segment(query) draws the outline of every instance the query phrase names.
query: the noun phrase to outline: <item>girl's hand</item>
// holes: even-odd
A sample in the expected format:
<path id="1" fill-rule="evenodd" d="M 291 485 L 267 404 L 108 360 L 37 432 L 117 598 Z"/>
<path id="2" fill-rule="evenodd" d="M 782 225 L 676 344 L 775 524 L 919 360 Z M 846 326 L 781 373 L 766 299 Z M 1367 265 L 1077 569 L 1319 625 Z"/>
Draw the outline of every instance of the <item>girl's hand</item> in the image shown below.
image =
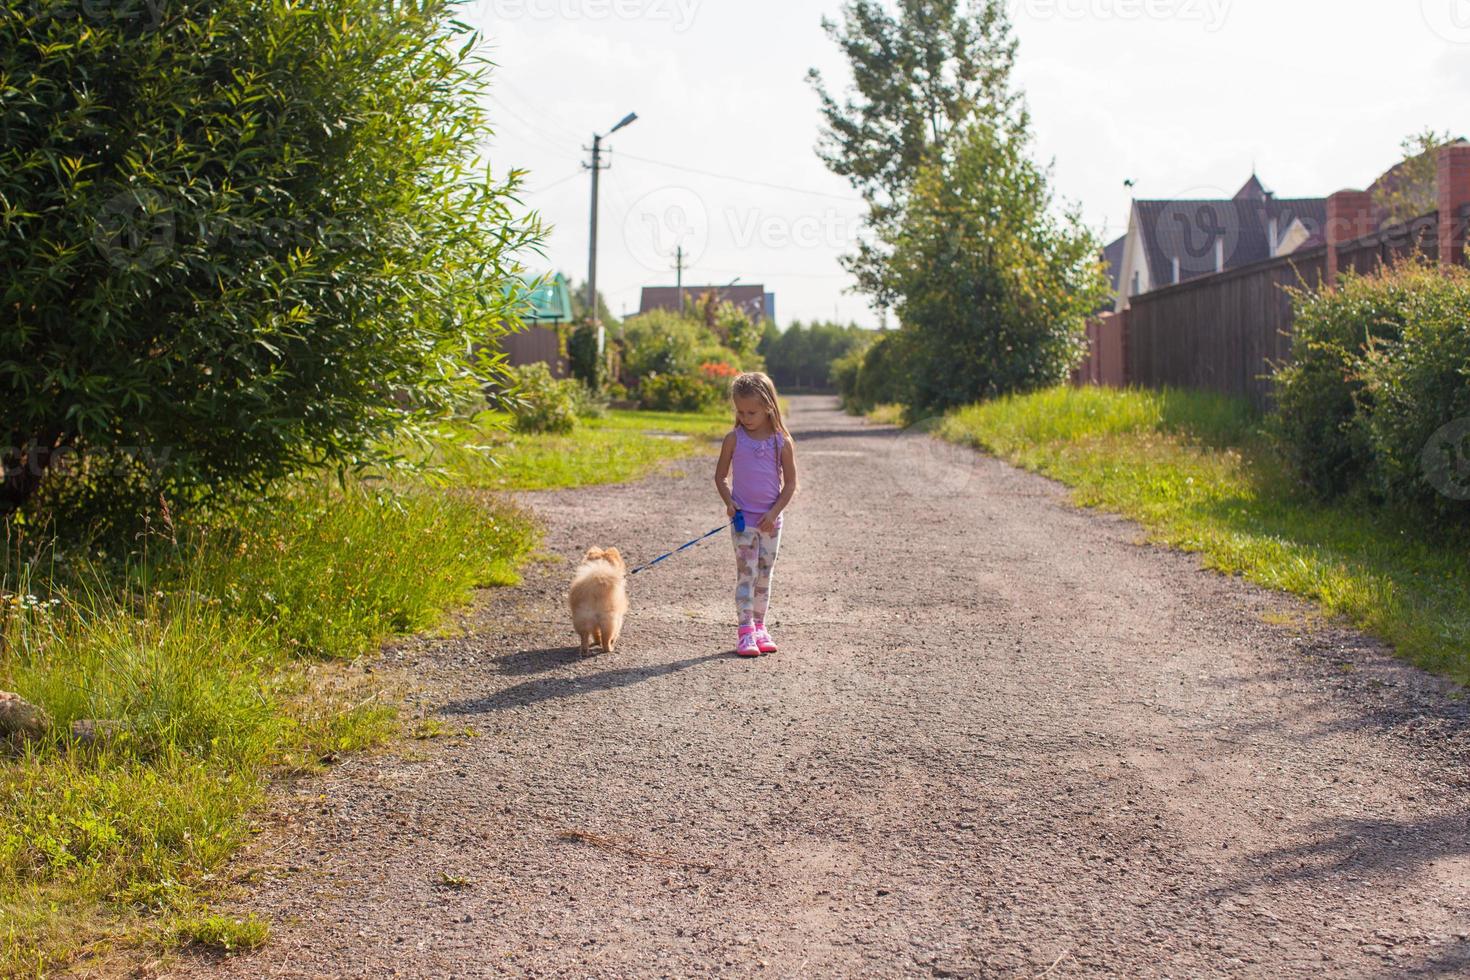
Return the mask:
<path id="1" fill-rule="evenodd" d="M 727 518 L 733 519 L 737 511 L 737 508 L 734 503 L 727 503 Z"/>
<path id="2" fill-rule="evenodd" d="M 775 533 L 776 527 L 776 516 L 768 513 L 764 515 L 758 526 L 758 530 L 762 533 L 769 535 Z"/>

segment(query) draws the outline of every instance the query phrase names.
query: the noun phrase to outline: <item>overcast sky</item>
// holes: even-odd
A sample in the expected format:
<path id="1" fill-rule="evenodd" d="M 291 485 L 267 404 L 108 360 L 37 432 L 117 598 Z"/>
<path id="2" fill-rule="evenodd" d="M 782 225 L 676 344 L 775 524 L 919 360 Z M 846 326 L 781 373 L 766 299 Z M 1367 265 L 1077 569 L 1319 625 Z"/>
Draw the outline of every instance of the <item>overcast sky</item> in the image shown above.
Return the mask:
<path id="1" fill-rule="evenodd" d="M 838 85 L 844 66 L 819 23 L 841 7 L 833 0 L 471 0 L 464 18 L 485 32 L 495 61 L 491 164 L 530 170 L 525 200 L 550 226 L 545 255 L 527 259 L 533 270 L 560 269 L 581 280 L 586 276 L 590 186 L 582 148 L 632 110 L 641 118 L 608 140 L 612 166 L 602 181 L 599 283 L 615 314 L 636 311 L 642 285 L 674 284 L 674 247 L 682 242 L 687 254 L 686 284 L 761 283 L 776 293 L 778 320 L 833 318 L 878 323 L 837 263 L 857 229 L 862 207 L 847 183 L 825 170 L 813 151 L 820 124 L 816 97 L 803 77 L 813 65 Z M 1130 197 L 1230 196 L 1255 168 L 1268 188 L 1283 196 L 1321 196 L 1346 187 L 1364 187 L 1396 160 L 1401 139 L 1426 127 L 1470 135 L 1470 0 L 1011 0 L 1012 18 L 1020 46 L 1017 80 L 1033 113 L 1036 157 L 1054 165 L 1054 190 L 1079 205 L 1096 234 L 1114 238 L 1125 229 Z"/>

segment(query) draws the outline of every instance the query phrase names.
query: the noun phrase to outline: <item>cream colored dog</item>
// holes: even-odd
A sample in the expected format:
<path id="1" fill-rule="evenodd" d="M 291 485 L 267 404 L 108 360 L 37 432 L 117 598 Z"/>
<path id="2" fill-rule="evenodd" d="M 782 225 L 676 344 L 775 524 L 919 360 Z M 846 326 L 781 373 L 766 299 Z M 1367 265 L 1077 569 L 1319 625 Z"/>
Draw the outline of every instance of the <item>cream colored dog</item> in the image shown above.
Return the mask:
<path id="1" fill-rule="evenodd" d="M 588 550 L 582 563 L 578 566 L 569 590 L 569 602 L 574 626 L 581 639 L 581 654 L 588 654 L 591 643 L 596 642 L 605 652 L 612 652 L 619 636 L 628 605 L 625 587 L 626 565 L 617 548 L 594 548 Z"/>

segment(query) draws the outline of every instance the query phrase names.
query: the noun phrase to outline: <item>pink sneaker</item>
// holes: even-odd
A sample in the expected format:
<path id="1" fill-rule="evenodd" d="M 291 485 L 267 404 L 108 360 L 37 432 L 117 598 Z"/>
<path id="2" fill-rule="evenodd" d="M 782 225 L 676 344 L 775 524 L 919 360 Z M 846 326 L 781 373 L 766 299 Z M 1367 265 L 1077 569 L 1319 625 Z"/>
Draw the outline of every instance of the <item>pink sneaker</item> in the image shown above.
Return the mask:
<path id="1" fill-rule="evenodd" d="M 768 632 L 763 623 L 757 623 L 755 627 L 754 638 L 759 651 L 766 654 L 777 652 L 778 646 Z"/>
<path id="2" fill-rule="evenodd" d="M 755 631 L 749 628 L 741 629 L 736 654 L 742 657 L 758 657 L 761 651 L 757 643 Z"/>

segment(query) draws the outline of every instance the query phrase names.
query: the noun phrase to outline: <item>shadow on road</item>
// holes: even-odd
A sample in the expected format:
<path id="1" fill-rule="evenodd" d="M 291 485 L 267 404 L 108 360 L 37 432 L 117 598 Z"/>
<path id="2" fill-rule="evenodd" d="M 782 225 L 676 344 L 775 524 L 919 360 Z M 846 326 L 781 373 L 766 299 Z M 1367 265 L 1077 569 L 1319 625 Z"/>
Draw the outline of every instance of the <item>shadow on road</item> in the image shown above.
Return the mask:
<path id="1" fill-rule="evenodd" d="M 468 715 L 489 713 L 506 709 L 616 689 L 656 679 L 713 661 L 739 659 L 732 650 L 672 662 L 614 669 L 575 677 L 563 677 L 525 681 L 485 697 L 449 702 L 440 708 L 440 713 L 448 715 Z M 511 657 L 521 657 L 520 663 L 528 666 L 520 673 L 532 673 L 550 668 L 570 650 L 572 657 L 563 663 L 582 659 L 577 648 L 553 648 L 545 650 L 524 651 Z M 540 667 L 529 666 L 538 663 L 547 663 Z"/>

